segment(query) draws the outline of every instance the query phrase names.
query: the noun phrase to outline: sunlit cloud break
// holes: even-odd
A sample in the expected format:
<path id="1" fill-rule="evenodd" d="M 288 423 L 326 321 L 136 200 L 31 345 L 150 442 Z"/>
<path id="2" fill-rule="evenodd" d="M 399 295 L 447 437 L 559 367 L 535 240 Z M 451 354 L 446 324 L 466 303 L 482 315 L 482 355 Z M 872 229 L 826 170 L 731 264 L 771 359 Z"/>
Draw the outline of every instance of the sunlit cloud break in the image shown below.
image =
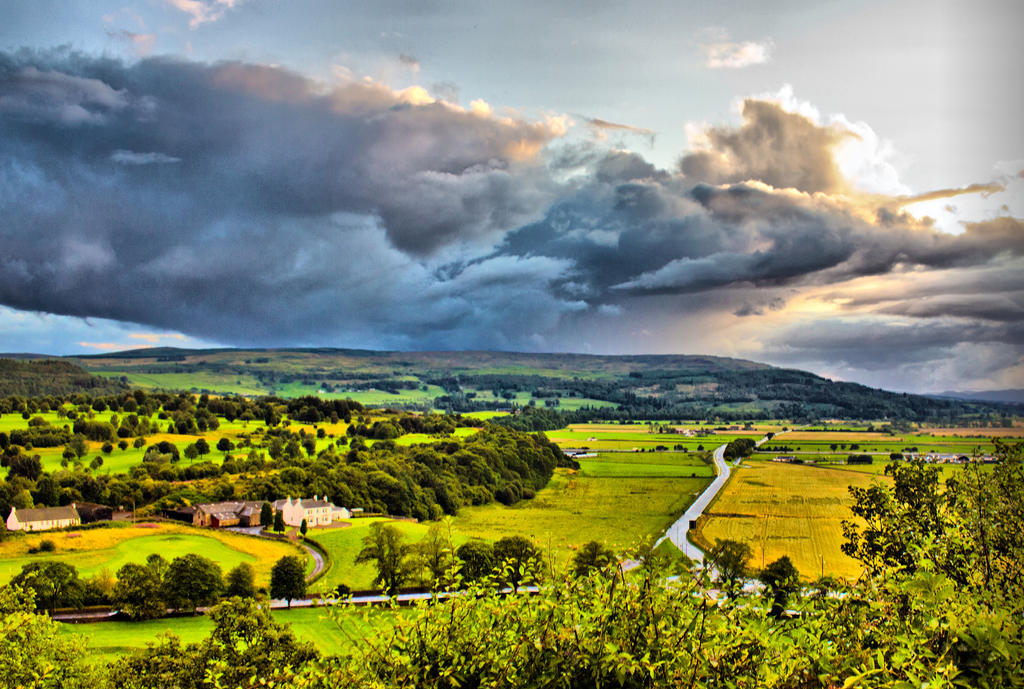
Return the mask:
<path id="1" fill-rule="evenodd" d="M 710 38 L 718 39 L 701 43 L 700 47 L 705 59 L 705 66 L 711 69 L 738 69 L 766 63 L 771 59 L 774 48 L 774 44 L 772 40 L 734 42 L 729 40 L 727 35 L 723 30 L 711 29 L 706 32 Z"/>

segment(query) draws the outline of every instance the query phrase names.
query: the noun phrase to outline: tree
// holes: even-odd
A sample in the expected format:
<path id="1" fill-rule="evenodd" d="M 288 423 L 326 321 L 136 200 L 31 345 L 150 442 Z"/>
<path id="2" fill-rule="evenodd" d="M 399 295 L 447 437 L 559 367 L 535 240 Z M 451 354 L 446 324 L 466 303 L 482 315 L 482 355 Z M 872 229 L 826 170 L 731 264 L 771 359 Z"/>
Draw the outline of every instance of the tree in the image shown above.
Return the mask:
<path id="1" fill-rule="evenodd" d="M 201 437 L 195 441 L 195 445 L 198 453 L 201 458 L 210 452 L 210 448 L 209 444 L 206 439 Z"/>
<path id="2" fill-rule="evenodd" d="M 299 641 L 290 628 L 274 620 L 268 606 L 249 599 L 224 601 L 210 610 L 209 616 L 214 626 L 209 638 L 199 645 L 209 676 L 215 679 L 215 686 L 230 687 L 253 686 L 253 678 L 269 676 L 277 671 L 295 671 L 319 656 L 312 643 Z"/>
<path id="3" fill-rule="evenodd" d="M 425 570 L 436 587 L 442 581 L 454 562 L 454 550 L 449 529 L 445 523 L 436 522 L 431 524 L 425 536 L 415 547 L 416 560 L 421 570 Z"/>
<path id="4" fill-rule="evenodd" d="M 75 433 L 71 438 L 67 445 L 68 449 L 72 450 L 75 456 L 80 460 L 88 451 L 88 447 L 86 443 L 86 439 L 84 435 L 80 433 Z"/>
<path id="5" fill-rule="evenodd" d="M 736 584 L 746 576 L 747 570 L 747 564 L 752 554 L 750 547 L 745 543 L 728 539 L 716 539 L 714 546 L 708 554 L 708 560 L 718 571 L 717 581 L 724 586 L 730 597 L 734 596 Z"/>
<path id="6" fill-rule="evenodd" d="M 38 609 L 54 612 L 57 607 L 80 606 L 82 597 L 83 584 L 75 567 L 61 561 L 41 561 L 23 565 L 21 571 L 11 580 L 11 584 L 33 592 L 35 603 Z"/>
<path id="7" fill-rule="evenodd" d="M 185 457 L 190 460 L 194 460 L 199 457 L 199 451 L 198 447 L 196 443 L 190 443 L 185 447 L 184 452 Z"/>
<path id="8" fill-rule="evenodd" d="M 779 618 L 784 611 L 790 596 L 799 589 L 799 572 L 787 556 L 783 556 L 770 563 L 759 573 L 758 577 L 765 587 L 765 592 L 772 600 L 771 614 Z"/>
<path id="9" fill-rule="evenodd" d="M 228 572 L 226 576 L 226 588 L 224 594 L 227 597 L 234 597 L 251 598 L 256 596 L 256 590 L 254 580 L 254 571 L 250 564 L 243 562 Z"/>
<path id="10" fill-rule="evenodd" d="M 60 630 L 61 625 L 45 615 L 38 615 L 31 612 L 37 607 L 33 592 L 12 584 L 0 588 L 0 687 L 31 687 L 35 689 L 90 689 L 102 685 L 102 678 L 95 675 L 85 661 L 85 646 L 79 639 L 67 636 Z"/>
<path id="11" fill-rule="evenodd" d="M 298 557 L 289 555 L 281 558 L 274 565 L 271 572 L 270 595 L 273 598 L 286 600 L 289 608 L 292 600 L 303 597 L 306 591 L 306 583 L 303 563 Z"/>
<path id="12" fill-rule="evenodd" d="M 355 563 L 374 562 L 377 568 L 377 574 L 373 582 L 374 586 L 379 586 L 385 594 L 395 593 L 414 572 L 414 565 L 409 557 L 411 547 L 405 544 L 403 535 L 395 526 L 382 522 L 376 522 L 371 525 L 368 533 L 363 539 L 363 547 L 355 559 Z"/>
<path id="13" fill-rule="evenodd" d="M 224 587 L 220 565 L 201 555 L 191 553 L 175 558 L 169 565 L 163 577 L 161 592 L 166 603 L 172 608 L 179 610 L 189 610 L 193 615 L 198 607 L 212 605 L 217 601 Z"/>
<path id="14" fill-rule="evenodd" d="M 915 571 L 921 551 L 912 545 L 928 538 L 942 543 L 943 536 L 949 527 L 951 495 L 945 495 L 940 488 L 938 467 L 925 464 L 922 459 L 908 462 L 886 464 L 885 473 L 893 478 L 892 488 L 877 481 L 865 488 L 849 487 L 854 503 L 851 511 L 863 520 L 865 526 L 849 521 L 843 521 L 842 525 L 845 541 L 841 546 L 842 551 L 847 555 L 862 562 L 872 575 L 890 567 L 897 567 Z"/>
<path id="15" fill-rule="evenodd" d="M 496 541 L 493 548 L 494 558 L 501 573 L 501 580 L 516 591 L 521 583 L 532 583 L 537 577 L 541 559 L 539 549 L 528 539 L 521 536 L 507 536 Z"/>
<path id="16" fill-rule="evenodd" d="M 120 659 L 108 667 L 110 686 L 120 689 L 209 689 L 213 687 L 252 687 L 266 682 L 267 686 L 290 686 L 296 672 L 319 656 L 311 643 L 299 641 L 289 627 L 274 620 L 267 606 L 250 599 L 235 598 L 221 602 L 209 611 L 208 616 L 213 625 L 210 635 L 200 642 L 186 645 L 174 634 L 161 635 L 159 641 Z"/>
<path id="17" fill-rule="evenodd" d="M 592 571 L 602 571 L 618 561 L 614 551 L 592 540 L 581 547 L 573 557 L 572 562 L 572 570 L 575 576 L 584 576 Z"/>
<path id="18" fill-rule="evenodd" d="M 235 447 L 231 440 L 225 437 L 221 437 L 216 446 L 218 450 L 226 454 L 234 449 Z"/>
<path id="19" fill-rule="evenodd" d="M 465 581 L 477 581 L 492 574 L 495 566 L 494 550 L 492 545 L 485 541 L 474 539 L 460 546 L 456 551 L 456 556 L 459 561 L 459 571 Z"/>
<path id="20" fill-rule="evenodd" d="M 9 467 L 8 480 L 20 476 L 34 481 L 38 479 L 42 472 L 42 467 L 41 460 L 39 455 L 28 455 L 20 453 L 9 459 Z"/>
<path id="21" fill-rule="evenodd" d="M 117 582 L 114 588 L 113 599 L 116 606 L 133 620 L 158 618 L 164 615 L 167 607 L 162 596 L 160 575 L 157 568 L 128 562 L 117 571 Z"/>
<path id="22" fill-rule="evenodd" d="M 271 527 L 274 522 L 274 513 L 272 505 L 266 501 L 261 504 L 260 523 L 261 527 L 266 528 Z"/>
<path id="23" fill-rule="evenodd" d="M 299 529 L 301 536 L 305 536 L 308 530 L 307 520 L 304 517 L 301 521 Z"/>
<path id="24" fill-rule="evenodd" d="M 283 518 L 283 511 L 277 511 L 274 515 L 273 527 L 274 531 L 278 532 L 282 532 L 285 530 L 285 526 Z"/>

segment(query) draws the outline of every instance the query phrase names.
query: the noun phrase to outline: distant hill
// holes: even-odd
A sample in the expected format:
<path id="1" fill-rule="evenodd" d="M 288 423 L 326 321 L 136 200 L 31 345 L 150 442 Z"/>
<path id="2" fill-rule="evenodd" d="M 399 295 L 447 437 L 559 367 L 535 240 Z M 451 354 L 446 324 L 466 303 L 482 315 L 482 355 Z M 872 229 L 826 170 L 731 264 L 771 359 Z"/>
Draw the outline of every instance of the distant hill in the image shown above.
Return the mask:
<path id="1" fill-rule="evenodd" d="M 752 419 L 765 418 L 816 419 L 826 418 L 889 419 L 950 422 L 964 418 L 995 418 L 1015 409 L 998 403 L 894 393 L 853 383 L 835 382 L 807 372 L 725 357 L 682 355 L 626 355 L 543 354 L 475 351 L 435 352 L 401 352 L 322 348 L 308 349 L 204 349 L 153 348 L 70 358 L 92 372 L 148 388 L 225 394 L 348 397 L 372 406 L 467 411 L 533 406 L 607 419 L 656 419 L 689 418 Z"/>
<path id="2" fill-rule="evenodd" d="M 938 397 L 997 402 L 1015 404 L 1024 404 L 1024 389 L 1003 389 L 1001 390 L 977 391 L 963 392 L 965 391 L 949 391 L 941 393 Z"/>
<path id="3" fill-rule="evenodd" d="M 119 381 L 91 374 L 80 366 L 69 361 L 51 358 L 43 359 L 26 357 L 21 360 L 10 358 L 0 358 L 0 397 L 19 396 L 23 397 L 34 396 L 63 395 L 85 392 L 95 395 L 107 395 L 120 393 L 129 390 L 129 386 Z"/>

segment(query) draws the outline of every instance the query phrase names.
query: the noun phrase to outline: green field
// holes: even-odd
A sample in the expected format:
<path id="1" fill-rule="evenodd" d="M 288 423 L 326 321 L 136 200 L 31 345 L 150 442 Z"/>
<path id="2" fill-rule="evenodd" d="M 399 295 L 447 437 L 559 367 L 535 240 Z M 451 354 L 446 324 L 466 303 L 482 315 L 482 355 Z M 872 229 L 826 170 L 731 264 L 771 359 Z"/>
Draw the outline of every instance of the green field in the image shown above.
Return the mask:
<path id="1" fill-rule="evenodd" d="M 59 560 L 75 566 L 82 577 L 88 577 L 105 570 L 114 573 L 127 562 L 143 563 L 150 554 L 157 553 L 169 561 L 176 557 L 191 553 L 201 554 L 217 562 L 225 572 L 243 562 L 249 562 L 254 568 L 258 585 L 268 585 L 271 565 L 284 555 L 300 555 L 304 561 L 310 560 L 306 553 L 288 542 L 259 538 L 223 531 L 194 528 L 184 525 L 166 523 L 157 525 L 120 525 L 106 528 L 33 534 L 6 540 L 0 544 L 0 582 L 7 582 L 27 563 L 45 560 Z M 28 554 L 28 548 L 37 546 L 44 538 L 56 544 L 56 551 L 51 553 Z"/>
<path id="2" fill-rule="evenodd" d="M 665 478 L 659 477 L 629 478 L 593 477 L 560 468 L 546 487 L 531 500 L 524 500 L 512 506 L 496 504 L 463 508 L 453 522 L 454 532 L 460 536 L 481 538 L 492 541 L 507 535 L 520 535 L 531 539 L 543 549 L 550 549 L 557 562 L 564 562 L 578 546 L 594 539 L 617 549 L 628 547 L 663 532 L 709 482 L 707 478 Z"/>
<path id="3" fill-rule="evenodd" d="M 640 453 L 624 452 L 601 452 L 594 458 L 579 458 L 581 476 L 611 478 L 683 478 L 714 477 L 714 468 L 697 454 L 674 452 Z"/>
<path id="4" fill-rule="evenodd" d="M 97 375 L 112 378 L 127 378 L 128 385 L 148 389 L 199 391 L 206 390 L 223 394 L 258 395 L 268 394 L 267 388 L 254 376 L 243 374 L 222 373 L 211 371 L 197 371 L 186 373 L 146 373 L 133 371 L 129 369 L 124 371 L 92 371 Z"/>
<path id="5" fill-rule="evenodd" d="M 388 522 L 397 527 L 411 544 L 417 542 L 427 533 L 428 524 L 397 520 L 367 518 L 350 520 L 351 527 L 317 530 L 311 534 L 330 554 L 333 564 L 326 574 L 313 585 L 312 590 L 319 592 L 326 592 L 334 589 L 340 584 L 344 584 L 353 590 L 361 590 L 370 589 L 376 573 L 375 565 L 371 563 L 355 563 L 356 556 L 363 546 L 362 539 L 369 534 L 371 524 L 378 522 Z"/>
<path id="6" fill-rule="evenodd" d="M 214 626 L 206 616 L 195 616 L 128 622 L 108 622 L 85 624 L 62 624 L 59 629 L 63 635 L 80 639 L 87 649 L 88 654 L 95 663 L 102 665 L 155 641 L 160 634 L 172 632 L 188 643 L 196 643 L 207 637 Z M 331 618 L 332 608 L 297 608 L 290 610 L 276 610 L 271 613 L 276 621 L 289 625 L 299 639 L 313 643 L 322 654 L 333 655 L 345 653 L 362 639 L 392 625 L 397 616 L 404 613 L 385 609 L 343 608 L 337 609 L 340 625 Z"/>

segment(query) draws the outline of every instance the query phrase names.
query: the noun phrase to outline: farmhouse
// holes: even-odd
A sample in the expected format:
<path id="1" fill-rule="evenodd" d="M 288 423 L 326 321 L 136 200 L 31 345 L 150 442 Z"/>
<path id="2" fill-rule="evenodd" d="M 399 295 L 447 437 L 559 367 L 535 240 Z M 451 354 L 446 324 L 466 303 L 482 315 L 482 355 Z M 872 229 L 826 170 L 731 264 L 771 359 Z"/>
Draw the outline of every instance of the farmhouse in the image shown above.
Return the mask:
<path id="1" fill-rule="evenodd" d="M 326 496 L 322 499 L 315 495 L 312 499 L 306 499 L 298 498 L 293 501 L 290 496 L 284 500 L 278 500 L 273 503 L 274 512 L 281 512 L 285 524 L 291 526 L 300 526 L 304 519 L 309 527 L 330 525 L 334 518 L 335 507 Z"/>
<path id="2" fill-rule="evenodd" d="M 40 531 L 81 525 L 81 519 L 74 503 L 67 506 L 30 509 L 20 509 L 12 507 L 11 512 L 6 522 L 6 526 L 9 531 Z"/>
<path id="3" fill-rule="evenodd" d="M 208 526 L 216 528 L 230 526 L 258 526 L 262 503 L 254 501 L 235 501 L 231 502 L 212 503 L 195 505 L 192 524 L 198 526 Z"/>

